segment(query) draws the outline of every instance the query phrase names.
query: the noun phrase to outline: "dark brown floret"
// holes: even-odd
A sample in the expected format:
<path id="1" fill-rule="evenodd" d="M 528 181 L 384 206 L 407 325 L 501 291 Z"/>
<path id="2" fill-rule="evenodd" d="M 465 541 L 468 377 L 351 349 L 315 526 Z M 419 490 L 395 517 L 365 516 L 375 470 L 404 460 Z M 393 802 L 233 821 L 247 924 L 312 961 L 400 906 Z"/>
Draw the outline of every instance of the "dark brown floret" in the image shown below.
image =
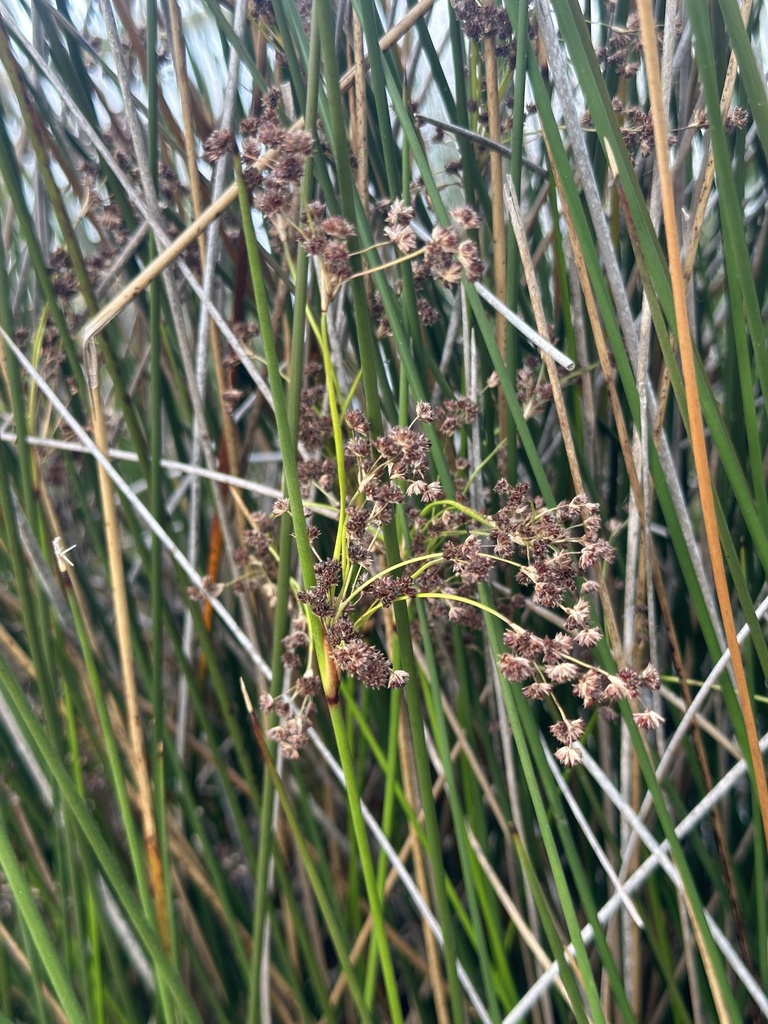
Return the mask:
<path id="1" fill-rule="evenodd" d="M 365 640 L 356 637 L 339 645 L 332 649 L 331 655 L 339 671 L 355 677 L 359 679 L 372 688 L 387 688 L 391 667 L 382 653 L 378 649 L 371 647 Z"/>
<path id="2" fill-rule="evenodd" d="M 371 568 L 373 564 L 373 554 L 367 545 L 363 544 L 356 540 L 350 539 L 348 543 L 348 556 L 351 562 L 367 568 Z"/>
<path id="3" fill-rule="evenodd" d="M 315 573 L 318 587 L 325 587 L 327 591 L 339 584 L 341 577 L 341 563 L 335 559 L 327 559 L 318 563 L 315 567 Z"/>
<path id="4" fill-rule="evenodd" d="M 299 239 L 308 256 L 316 256 L 321 254 L 325 245 L 327 240 L 323 235 L 318 232 L 303 231 L 299 233 Z"/>
<path id="5" fill-rule="evenodd" d="M 312 135 L 308 132 L 297 128 L 294 128 L 287 132 L 283 140 L 282 149 L 284 153 L 293 155 L 302 158 L 302 163 L 311 154 L 314 143 Z"/>
<path id="6" fill-rule="evenodd" d="M 278 742 L 279 748 L 283 756 L 288 760 L 296 760 L 309 739 L 307 731 L 309 727 L 309 720 L 308 715 L 298 715 L 285 720 L 285 723 L 268 730 L 267 737 L 272 740 Z"/>
<path id="7" fill-rule="evenodd" d="M 420 322 L 426 327 L 432 326 L 438 322 L 440 318 L 438 310 L 427 301 L 422 295 L 417 298 L 417 311 Z"/>
<path id="8" fill-rule="evenodd" d="M 278 159 L 274 164 L 270 178 L 284 186 L 299 185 L 303 172 L 304 158 L 293 154 L 287 154 L 281 151 Z"/>
<path id="9" fill-rule="evenodd" d="M 279 148 L 287 133 L 285 128 L 276 119 L 268 118 L 260 120 L 257 136 L 259 143 L 269 149 L 274 149 Z"/>
<path id="10" fill-rule="evenodd" d="M 243 141 L 241 149 L 241 158 L 244 168 L 248 169 L 254 165 L 261 159 L 262 153 L 262 145 L 254 136 L 247 136 Z"/>
<path id="11" fill-rule="evenodd" d="M 492 568 L 493 564 L 491 560 L 481 552 L 481 540 L 476 534 L 471 534 L 459 545 L 447 540 L 443 550 L 444 558 L 452 563 L 454 572 L 466 583 L 475 584 L 486 580 Z"/>
<path id="12" fill-rule="evenodd" d="M 458 625 L 468 630 L 480 630 L 482 627 L 482 615 L 478 609 L 462 602 L 452 602 L 449 603 L 448 620 L 453 624 Z"/>
<path id="13" fill-rule="evenodd" d="M 201 587 L 190 586 L 187 592 L 190 598 L 198 603 L 202 603 L 210 599 L 218 597 L 222 592 L 224 588 L 223 584 L 216 582 L 211 575 L 204 575 L 201 579 Z"/>
<path id="14" fill-rule="evenodd" d="M 363 413 L 359 410 L 355 409 L 350 409 L 345 416 L 345 422 L 350 429 L 358 433 L 367 434 L 370 432 L 370 423 Z"/>
<path id="15" fill-rule="evenodd" d="M 205 141 L 203 149 L 203 157 L 209 163 L 213 164 L 235 149 L 235 142 L 233 133 L 227 129 L 217 129 L 212 132 Z"/>
<path id="16" fill-rule="evenodd" d="M 587 544 L 583 549 L 579 561 L 579 568 L 583 570 L 593 565 L 602 560 L 613 562 L 615 558 L 615 549 L 608 543 L 600 538 L 592 543 Z"/>
<path id="17" fill-rule="evenodd" d="M 583 735 L 584 729 L 584 723 L 581 718 L 571 720 L 563 720 L 550 726 L 550 732 L 561 744 L 573 744 Z"/>
<path id="18" fill-rule="evenodd" d="M 439 481 L 428 482 L 425 480 L 415 480 L 410 483 L 406 490 L 406 494 L 410 496 L 417 495 L 424 504 L 439 500 L 444 497 L 444 492 L 442 486 Z"/>
<path id="19" fill-rule="evenodd" d="M 322 681 L 319 675 L 310 674 L 304 675 L 298 680 L 296 685 L 297 695 L 304 698 L 310 698 L 319 695 L 322 691 Z"/>
<path id="20" fill-rule="evenodd" d="M 114 232 L 123 230 L 124 224 L 123 218 L 118 206 L 114 203 L 109 203 L 102 208 L 98 219 L 100 224 L 105 230 Z"/>
<path id="21" fill-rule="evenodd" d="M 725 120 L 725 129 L 729 134 L 735 131 L 745 128 L 749 120 L 749 112 L 745 109 L 737 106 L 728 114 Z"/>
<path id="22" fill-rule="evenodd" d="M 535 663 L 528 658 L 505 653 L 500 656 L 499 663 L 499 667 L 502 675 L 510 682 L 520 683 L 534 678 L 535 672 Z"/>
<path id="23" fill-rule="evenodd" d="M 290 188 L 277 180 L 271 174 L 264 183 L 263 189 L 257 190 L 254 196 L 254 207 L 268 217 L 272 217 L 288 209 L 292 196 Z"/>
<path id="24" fill-rule="evenodd" d="M 387 223 L 391 226 L 404 226 L 409 224 L 414 218 L 414 207 L 407 205 L 399 198 L 391 202 L 386 218 Z"/>
<path id="25" fill-rule="evenodd" d="M 574 767 L 582 762 L 582 751 L 580 746 L 575 744 L 570 744 L 561 747 L 556 750 L 554 755 L 557 760 L 566 767 Z"/>
<path id="26" fill-rule="evenodd" d="M 400 689 L 406 686 L 410 675 L 405 670 L 393 670 L 390 675 L 388 685 L 388 689 Z"/>
<path id="27" fill-rule="evenodd" d="M 458 252 L 460 242 L 457 229 L 438 226 L 433 229 L 431 241 L 426 245 L 423 261 L 424 265 L 432 276 L 450 285 L 458 283 L 461 276 L 461 266 L 454 258 L 454 254 Z"/>
<path id="28" fill-rule="evenodd" d="M 574 695 L 581 700 L 585 708 L 589 708 L 602 700 L 605 686 L 608 682 L 608 677 L 594 669 L 589 669 L 578 682 L 574 683 L 573 688 Z"/>
<path id="29" fill-rule="evenodd" d="M 345 447 L 345 453 L 350 457 L 361 460 L 366 460 L 370 455 L 372 447 L 371 441 L 366 437 L 353 437 L 346 442 Z"/>
<path id="30" fill-rule="evenodd" d="M 660 678 L 659 673 L 655 666 L 651 664 L 648 664 L 641 674 L 642 683 L 654 691 L 658 690 L 660 687 Z"/>
<path id="31" fill-rule="evenodd" d="M 307 216 L 314 222 L 320 221 L 324 218 L 326 211 L 326 204 L 318 200 L 316 200 L 309 203 L 306 210 Z"/>
<path id="32" fill-rule="evenodd" d="M 275 21 L 274 11 L 272 4 L 272 0 L 249 0 L 248 7 L 248 13 L 250 18 L 255 21 L 262 21 L 266 24 L 272 25 Z"/>
<path id="33" fill-rule="evenodd" d="M 339 238 L 355 237 L 356 230 L 353 224 L 340 216 L 328 217 L 320 223 L 319 229 L 329 236 Z"/>
<path id="34" fill-rule="evenodd" d="M 327 270 L 335 276 L 344 279 L 351 275 L 351 268 L 349 262 L 349 252 L 345 243 L 341 241 L 327 240 L 324 243 L 320 251 L 320 257 Z"/>
<path id="35" fill-rule="evenodd" d="M 459 428 L 471 424 L 478 414 L 479 410 L 477 403 L 465 397 L 461 397 L 455 400 L 446 400 L 437 412 L 437 420 L 438 430 L 445 435 L 453 434 Z"/>
<path id="36" fill-rule="evenodd" d="M 397 485 L 393 484 L 384 484 L 374 490 L 375 503 L 383 505 L 388 505 L 401 504 L 404 499 L 403 493 Z"/>
<path id="37" fill-rule="evenodd" d="M 471 0 L 458 0 L 454 5 L 454 9 L 463 31 L 469 38 L 477 42 L 486 36 L 496 36 L 503 40 L 511 37 L 511 25 L 505 10 L 501 7 L 496 7 L 492 4 L 487 5 L 479 4 Z"/>
<path id="38" fill-rule="evenodd" d="M 641 728 L 645 730 L 651 730 L 656 728 L 664 722 L 664 718 L 653 710 L 646 709 L 633 714 L 633 718 L 636 724 Z"/>
<path id="39" fill-rule="evenodd" d="M 395 601 L 402 598 L 408 598 L 416 596 L 417 590 L 412 578 L 407 575 L 395 577 L 385 575 L 373 579 L 367 586 L 368 593 L 381 603 L 384 608 L 388 607 Z"/>
<path id="40" fill-rule="evenodd" d="M 523 688 L 522 692 L 527 699 L 536 700 L 544 700 L 552 694 L 553 687 L 549 682 L 537 681 Z"/>
<path id="41" fill-rule="evenodd" d="M 366 508 L 358 506 L 348 506 L 346 510 L 346 528 L 348 536 L 357 540 L 362 540 L 366 535 L 367 528 L 370 520 L 370 512 Z"/>
<path id="42" fill-rule="evenodd" d="M 329 600 L 327 594 L 327 588 L 317 585 L 307 590 L 299 592 L 297 596 L 299 601 L 309 606 L 310 610 L 319 618 L 330 618 L 334 612 L 333 606 Z"/>
<path id="43" fill-rule="evenodd" d="M 518 631 L 509 629 L 503 635 L 503 642 L 507 646 L 515 653 L 523 657 L 534 659 L 540 657 L 544 649 L 544 642 L 541 638 L 527 630 Z"/>
<path id="44" fill-rule="evenodd" d="M 477 229 L 480 225 L 480 217 L 474 209 L 466 205 L 462 205 L 451 210 L 451 216 L 455 223 L 465 229 Z"/>
<path id="45" fill-rule="evenodd" d="M 424 435 L 416 432 L 409 427 L 395 426 L 388 434 L 374 441 L 375 446 L 386 461 L 390 476 L 394 479 L 423 479 L 429 467 L 429 458 L 430 442 Z"/>
<path id="46" fill-rule="evenodd" d="M 459 244 L 457 255 L 458 262 L 464 270 L 469 281 L 477 281 L 482 277 L 485 268 L 478 251 L 476 244 L 472 240 L 466 239 Z"/>
<path id="47" fill-rule="evenodd" d="M 389 239 L 401 253 L 406 254 L 412 252 L 417 248 L 418 244 L 415 233 L 410 225 L 405 225 L 399 224 L 394 226 L 388 225 L 385 228 L 385 233 Z"/>
<path id="48" fill-rule="evenodd" d="M 298 474 L 304 490 L 308 493 L 310 486 L 314 483 L 323 490 L 327 490 L 332 487 L 336 479 L 336 469 L 335 462 L 329 458 L 320 458 L 298 463 Z"/>

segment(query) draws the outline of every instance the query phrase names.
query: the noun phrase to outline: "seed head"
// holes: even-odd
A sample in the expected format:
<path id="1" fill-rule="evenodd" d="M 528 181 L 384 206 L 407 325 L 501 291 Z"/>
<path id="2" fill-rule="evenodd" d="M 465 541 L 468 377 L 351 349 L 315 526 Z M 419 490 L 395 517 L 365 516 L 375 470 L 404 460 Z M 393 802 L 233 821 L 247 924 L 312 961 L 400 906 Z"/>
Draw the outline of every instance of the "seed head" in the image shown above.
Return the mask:
<path id="1" fill-rule="evenodd" d="M 233 133 L 226 129 L 217 129 L 210 134 L 204 143 L 203 152 L 204 159 L 209 163 L 214 164 L 229 153 L 234 151 L 235 147 L 235 142 Z"/>

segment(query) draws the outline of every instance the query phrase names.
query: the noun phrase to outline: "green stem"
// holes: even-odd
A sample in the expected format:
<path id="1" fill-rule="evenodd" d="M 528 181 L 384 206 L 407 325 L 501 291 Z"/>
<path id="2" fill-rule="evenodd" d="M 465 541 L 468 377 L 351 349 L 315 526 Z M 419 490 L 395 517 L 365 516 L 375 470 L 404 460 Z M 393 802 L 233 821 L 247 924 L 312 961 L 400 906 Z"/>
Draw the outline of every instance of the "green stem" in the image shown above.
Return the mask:
<path id="1" fill-rule="evenodd" d="M 137 904 L 135 896 L 127 884 L 115 857 L 106 842 L 84 801 L 80 798 L 63 762 L 33 712 L 18 682 L 4 660 L 0 657 L 0 687 L 30 738 L 35 751 L 58 786 L 62 801 L 71 812 L 103 872 L 131 926 L 150 956 L 160 979 L 181 1013 L 182 1019 L 198 1024 L 203 1024 L 200 1015 L 178 974 L 168 960 L 155 930 Z"/>
<path id="2" fill-rule="evenodd" d="M 346 477 L 341 417 L 340 412 L 340 399 L 336 377 L 330 354 L 327 318 L 327 309 L 322 310 L 320 344 L 328 393 L 339 490 L 339 521 L 334 550 L 334 558 L 341 559 L 342 571 L 342 578 L 346 579 L 349 568 L 348 552 L 345 532 L 346 510 Z"/>
<path id="3" fill-rule="evenodd" d="M 372 1020 L 364 999 L 357 974 L 349 958 L 344 940 L 333 905 L 329 898 L 315 862 L 315 858 L 309 848 L 302 827 L 270 755 L 264 735 L 243 688 L 253 730 L 267 770 L 277 793 L 282 809 L 296 845 L 297 851 L 327 925 L 329 933 L 353 998 L 362 1021 L 371 1024 Z M 400 1015 L 396 1020 L 403 1020 Z"/>
<path id="4" fill-rule="evenodd" d="M 0 802 L 0 866 L 7 880 L 16 908 L 29 932 L 35 951 L 40 958 L 70 1024 L 88 1024 L 86 1017 L 44 922 L 22 868 L 14 852 L 7 829 L 3 808 Z"/>
<path id="5" fill-rule="evenodd" d="M 341 704 L 330 705 L 331 717 L 341 765 L 344 774 L 351 818 L 365 883 L 373 925 L 373 932 L 377 945 L 392 1022 L 396 1024 L 403 1021 L 397 982 L 384 923 L 383 910 L 379 896 L 375 870 L 361 808 L 361 798 L 357 783 L 356 772 L 348 739 Z"/>
<path id="6" fill-rule="evenodd" d="M 153 708 L 152 753 L 154 804 L 159 856 L 161 862 L 168 928 L 169 956 L 175 961 L 176 943 L 175 916 L 173 912 L 170 861 L 166 815 L 166 779 L 164 735 L 165 707 L 163 688 L 163 554 L 159 538 L 153 534 L 150 560 L 151 628 L 151 696 Z M 165 517 L 161 461 L 163 440 L 162 389 L 161 280 L 156 277 L 149 289 L 150 379 L 150 509 L 157 523 L 162 523 Z M 148 161 L 154 185 L 157 191 L 158 160 L 157 0 L 147 0 L 147 79 Z M 148 246 L 150 262 L 157 253 L 157 245 L 151 233 Z"/>
<path id="7" fill-rule="evenodd" d="M 252 942 L 246 1018 L 247 1024 L 256 1024 L 261 1000 L 261 962 L 269 895 L 268 888 L 269 863 L 272 856 L 272 822 L 275 792 L 268 772 L 262 787 L 260 815 L 260 841 L 255 874 L 255 897 L 251 932 Z M 305 249 L 299 247 L 293 272 L 295 285 L 294 310 L 291 337 L 291 358 L 288 382 L 288 417 L 292 451 L 295 447 L 299 423 L 309 261 Z M 272 678 L 271 692 L 274 697 L 281 693 L 283 676 L 283 639 L 288 631 L 290 589 L 292 573 L 292 525 L 290 517 L 286 516 L 280 520 L 278 574 L 271 664 Z M 316 117 L 319 82 L 319 41 L 316 12 L 313 11 L 309 53 L 308 84 L 305 112 L 306 123 L 313 124 Z M 311 155 L 305 164 L 301 203 L 304 208 L 311 194 L 313 159 Z"/>
<path id="8" fill-rule="evenodd" d="M 263 274 L 260 253 L 252 220 L 249 194 L 243 178 L 240 160 L 235 155 L 234 166 L 238 185 L 240 209 L 250 268 L 255 301 L 265 356 L 283 462 L 285 484 L 304 586 L 310 588 L 315 585 L 314 558 L 309 538 L 298 471 L 298 460 L 289 418 L 279 360 L 272 330 L 269 300 Z M 327 681 L 331 689 L 325 693 L 330 699 L 337 700 L 337 690 L 327 676 L 322 627 L 319 619 L 309 609 L 307 614 L 314 647 L 325 686 Z"/>
<path id="9" fill-rule="evenodd" d="M 400 643 L 400 662 L 411 681 L 405 688 L 406 700 L 419 788 L 425 816 L 425 825 L 428 838 L 428 853 L 433 875 L 438 915 L 443 932 L 445 969 L 450 992 L 453 1018 L 456 1023 L 464 1020 L 464 1006 L 458 978 L 456 949 L 445 881 L 445 874 L 436 811 L 431 792 L 431 775 L 418 687 L 414 684 L 418 676 L 411 640 L 410 619 L 407 607 L 399 602 L 394 608 L 397 631 Z M 356 220 L 355 200 L 356 192 L 351 174 L 345 121 L 341 98 L 333 32 L 333 14 L 329 0 L 315 0 L 322 12 L 320 19 L 322 51 L 339 192 L 343 215 L 354 224 Z M 383 429 L 375 348 L 363 282 L 359 279 L 351 281 L 351 288 L 367 411 L 374 435 L 382 435 Z M 383 530 L 387 561 L 393 565 L 400 560 L 398 533 L 395 523 L 388 523 Z M 353 270 L 360 260 L 353 258 Z"/>

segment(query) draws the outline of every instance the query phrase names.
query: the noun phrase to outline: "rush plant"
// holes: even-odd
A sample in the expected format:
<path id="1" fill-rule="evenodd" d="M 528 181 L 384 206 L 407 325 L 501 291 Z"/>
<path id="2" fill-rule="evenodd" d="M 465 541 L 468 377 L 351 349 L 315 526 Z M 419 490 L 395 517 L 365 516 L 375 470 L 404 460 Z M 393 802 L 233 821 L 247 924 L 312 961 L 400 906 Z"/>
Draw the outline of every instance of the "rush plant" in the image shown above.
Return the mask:
<path id="1" fill-rule="evenodd" d="M 0 0 L 0 1019 L 38 1022 L 317 1021 L 756 1021 L 768 1017 L 765 577 L 768 565 L 766 290 L 766 96 L 762 12 L 721 0 L 713 7 L 613 3 L 277 0 L 72 4 Z"/>

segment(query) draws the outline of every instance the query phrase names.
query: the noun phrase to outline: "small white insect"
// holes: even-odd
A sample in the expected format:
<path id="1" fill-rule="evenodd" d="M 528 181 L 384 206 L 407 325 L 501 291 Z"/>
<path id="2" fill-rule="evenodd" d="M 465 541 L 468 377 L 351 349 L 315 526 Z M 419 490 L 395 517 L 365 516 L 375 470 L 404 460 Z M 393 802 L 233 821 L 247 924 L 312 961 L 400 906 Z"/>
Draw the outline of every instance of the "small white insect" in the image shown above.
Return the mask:
<path id="1" fill-rule="evenodd" d="M 56 558 L 59 571 L 63 573 L 67 571 L 67 566 L 74 566 L 74 564 L 67 556 L 68 552 L 72 551 L 77 545 L 73 545 L 65 549 L 62 545 L 62 540 L 60 536 L 53 538 L 53 546 L 54 554 Z"/>

